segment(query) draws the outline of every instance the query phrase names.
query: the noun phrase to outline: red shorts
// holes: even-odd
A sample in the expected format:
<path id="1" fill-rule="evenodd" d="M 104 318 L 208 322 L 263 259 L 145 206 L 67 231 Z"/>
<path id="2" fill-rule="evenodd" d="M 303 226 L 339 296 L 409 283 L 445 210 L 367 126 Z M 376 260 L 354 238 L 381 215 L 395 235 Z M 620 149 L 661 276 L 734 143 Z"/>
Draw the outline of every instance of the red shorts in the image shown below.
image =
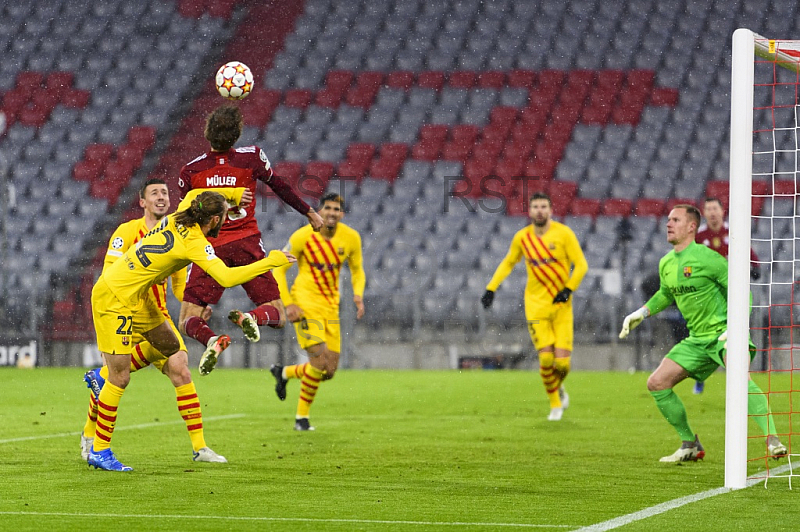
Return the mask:
<path id="1" fill-rule="evenodd" d="M 225 289 L 201 268 L 192 264 L 184 293 L 184 301 L 204 307 L 208 305 L 218 303 Z M 214 248 L 216 255 L 229 267 L 243 266 L 264 258 L 266 254 L 260 236 L 256 234 Z M 257 306 L 272 301 L 280 299 L 280 290 L 271 272 L 269 271 L 242 285 L 248 296 Z"/>

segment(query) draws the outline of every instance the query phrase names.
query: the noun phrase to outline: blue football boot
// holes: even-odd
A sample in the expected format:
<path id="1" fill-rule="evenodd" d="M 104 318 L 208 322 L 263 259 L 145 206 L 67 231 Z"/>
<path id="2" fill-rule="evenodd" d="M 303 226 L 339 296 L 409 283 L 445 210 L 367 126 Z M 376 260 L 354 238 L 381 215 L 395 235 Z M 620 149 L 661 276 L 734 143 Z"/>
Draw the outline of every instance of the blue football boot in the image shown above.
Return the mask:
<path id="1" fill-rule="evenodd" d="M 124 465 L 117 460 L 110 448 L 96 453 L 92 447 L 87 461 L 90 466 L 108 471 L 128 472 L 133 470 L 133 468 Z"/>
<path id="2" fill-rule="evenodd" d="M 94 395 L 95 399 L 98 399 L 100 393 L 105 383 L 105 379 L 100 375 L 100 368 L 98 368 L 87 371 L 84 376 L 84 381 L 86 382 L 87 386 L 92 392 Z"/>

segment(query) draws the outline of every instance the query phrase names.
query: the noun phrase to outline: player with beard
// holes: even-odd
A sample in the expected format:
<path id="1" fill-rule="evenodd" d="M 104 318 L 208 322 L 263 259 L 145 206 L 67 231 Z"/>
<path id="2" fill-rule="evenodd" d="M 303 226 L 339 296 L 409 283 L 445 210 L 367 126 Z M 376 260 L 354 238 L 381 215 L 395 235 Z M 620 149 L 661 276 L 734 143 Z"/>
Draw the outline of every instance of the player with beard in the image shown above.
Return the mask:
<path id="1" fill-rule="evenodd" d="M 573 341 L 573 313 L 571 297 L 572 292 L 577 289 L 588 270 L 588 265 L 574 232 L 567 226 L 551 219 L 552 203 L 549 195 L 539 192 L 533 194 L 529 203 L 529 213 L 532 223 L 516 233 L 512 240 L 509 251 L 496 270 L 481 299 L 484 308 L 489 309 L 493 303 L 494 293 L 520 260 L 524 257 L 528 275 L 524 297 L 526 318 L 530 335 L 539 357 L 540 373 L 550 404 L 549 421 L 560 421 L 569 404 L 569 397 L 562 384 L 570 370 Z"/>
<path id="2" fill-rule="evenodd" d="M 318 231 L 322 225 L 322 220 L 318 213 L 301 199 L 284 180 L 274 174 L 266 154 L 256 146 L 233 147 L 242 134 L 244 121 L 240 109 L 234 105 L 222 105 L 214 110 L 206 120 L 204 135 L 210 146 L 210 150 L 191 161 L 181 169 L 178 184 L 182 197 L 194 189 L 214 189 L 220 187 L 246 187 L 255 197 L 258 180 L 265 183 L 277 196 L 296 211 L 305 215 L 314 231 Z M 179 324 L 182 332 L 200 342 L 205 348 L 200 361 L 200 374 L 206 375 L 213 370 L 221 352 L 231 344 L 228 335 L 217 335 L 211 328 L 204 317 L 207 307 L 218 303 L 224 291 L 223 287 L 200 268 L 191 268 L 180 311 Z M 217 236 L 209 239 L 218 257 L 229 267 L 247 265 L 265 257 L 265 250 L 255 216 L 256 198 L 246 208 L 232 210 Z M 241 329 L 248 341 L 257 342 L 260 338 L 259 326 L 264 325 L 274 328 L 282 328 L 286 322 L 286 314 L 279 289 L 271 272 L 267 272 L 242 285 L 255 308 L 247 312 L 232 309 L 227 317 Z"/>
<path id="3" fill-rule="evenodd" d="M 187 426 L 193 450 L 193 461 L 225 463 L 226 459 L 208 447 L 205 442 L 201 407 L 188 365 L 188 354 L 184 343 L 169 314 L 167 307 L 167 278 L 151 287 L 147 294 L 164 317 L 178 339 L 179 351 L 170 357 L 165 356 L 140 334 L 134 334 L 131 339 L 133 349 L 130 360 L 130 373 L 135 372 L 152 364 L 158 370 L 168 377 L 175 387 L 178 410 Z M 165 181 L 158 178 L 147 179 L 139 191 L 139 203 L 143 210 L 143 217 L 122 223 L 111 236 L 104 263 L 104 271 L 133 247 L 162 221 L 170 208 L 169 192 Z M 109 374 L 108 365 L 87 371 L 83 378 L 91 390 L 88 416 L 81 437 L 81 457 L 86 461 L 93 445 L 98 421 L 98 398 Z M 171 275 L 172 291 L 177 299 L 181 301 L 186 281 L 186 269 L 182 268 Z M 243 201 L 252 201 L 248 190 L 243 193 Z"/>

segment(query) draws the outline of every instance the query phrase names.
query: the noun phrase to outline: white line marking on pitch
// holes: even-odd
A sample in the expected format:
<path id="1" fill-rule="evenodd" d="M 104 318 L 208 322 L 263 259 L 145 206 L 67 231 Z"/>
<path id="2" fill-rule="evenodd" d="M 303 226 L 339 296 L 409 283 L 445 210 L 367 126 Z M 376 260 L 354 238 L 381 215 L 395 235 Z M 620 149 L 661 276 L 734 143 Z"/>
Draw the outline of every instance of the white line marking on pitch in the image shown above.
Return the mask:
<path id="1" fill-rule="evenodd" d="M 81 434 L 80 430 L 79 432 L 72 432 L 23 437 L 0 440 L 0 444 L 25 441 L 29 441 L 65 437 L 72 437 Z M 114 431 L 129 430 L 134 430 L 174 424 L 184 424 L 184 420 L 179 420 L 164 422 L 153 422 L 136 425 L 116 427 Z M 240 418 L 245 417 L 245 414 L 230 414 L 228 415 L 204 417 L 204 421 L 214 421 L 219 420 Z"/>
<path id="2" fill-rule="evenodd" d="M 615 529 L 633 522 L 641 520 L 708 498 L 721 494 L 730 492 L 735 490 L 729 488 L 721 487 L 668 501 L 630 514 L 578 529 L 574 532 L 600 532 Z M 748 487 L 764 482 L 763 474 L 766 472 L 760 472 L 748 478 L 746 485 Z M 779 474 L 788 470 L 791 466 L 787 464 L 770 470 L 773 474 Z M 754 478 L 757 476 L 761 476 L 761 478 Z"/>
<path id="3" fill-rule="evenodd" d="M 102 518 L 106 517 L 118 519 L 122 518 L 159 519 L 206 519 L 228 521 L 294 522 L 311 523 L 343 523 L 366 524 L 411 525 L 429 526 L 494 527 L 529 528 L 574 528 L 569 525 L 512 523 L 506 523 L 450 522 L 395 520 L 342 519 L 274 517 L 215 516 L 172 515 L 110 514 L 69 513 L 55 512 L 24 512 L 0 511 L 0 515 L 14 515 L 74 517 L 83 518 Z"/>

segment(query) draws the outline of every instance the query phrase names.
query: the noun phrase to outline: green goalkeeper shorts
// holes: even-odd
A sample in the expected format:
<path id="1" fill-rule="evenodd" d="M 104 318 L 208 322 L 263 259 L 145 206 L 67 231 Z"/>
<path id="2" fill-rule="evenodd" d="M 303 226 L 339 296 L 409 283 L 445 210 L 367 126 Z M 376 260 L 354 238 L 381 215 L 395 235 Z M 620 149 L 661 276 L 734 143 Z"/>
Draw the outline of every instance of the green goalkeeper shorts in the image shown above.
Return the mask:
<path id="1" fill-rule="evenodd" d="M 690 336 L 674 346 L 666 356 L 686 370 L 693 379 L 703 381 L 707 379 L 717 368 L 724 365 L 724 358 L 725 354 L 724 343 L 719 341 L 716 337 L 694 337 Z M 749 348 L 751 362 L 756 353 L 756 346 L 750 341 Z"/>

